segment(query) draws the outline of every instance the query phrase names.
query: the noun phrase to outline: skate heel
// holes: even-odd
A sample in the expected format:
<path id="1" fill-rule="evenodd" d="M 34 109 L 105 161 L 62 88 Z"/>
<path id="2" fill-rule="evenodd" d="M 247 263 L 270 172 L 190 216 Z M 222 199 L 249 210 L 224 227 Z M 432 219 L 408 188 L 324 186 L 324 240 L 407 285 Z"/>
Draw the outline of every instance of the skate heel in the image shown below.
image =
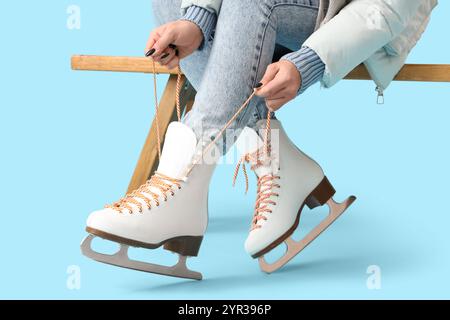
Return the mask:
<path id="1" fill-rule="evenodd" d="M 306 199 L 305 204 L 311 209 L 315 208 L 319 206 L 322 206 L 327 203 L 327 201 L 331 199 L 335 193 L 335 189 L 334 188 L 326 177 L 324 177 L 322 181 L 319 184 L 311 193 Z"/>
<path id="2" fill-rule="evenodd" d="M 197 256 L 198 254 L 203 237 L 201 236 L 186 236 L 184 237 L 180 237 L 170 240 L 164 244 L 164 249 L 177 253 L 183 256 Z"/>

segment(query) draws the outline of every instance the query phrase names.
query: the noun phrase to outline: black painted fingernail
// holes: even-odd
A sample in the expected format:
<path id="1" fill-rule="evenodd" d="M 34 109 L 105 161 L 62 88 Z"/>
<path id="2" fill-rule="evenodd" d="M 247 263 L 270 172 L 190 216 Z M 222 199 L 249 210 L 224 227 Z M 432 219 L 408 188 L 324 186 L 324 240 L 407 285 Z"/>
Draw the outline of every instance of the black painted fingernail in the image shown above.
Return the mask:
<path id="1" fill-rule="evenodd" d="M 179 56 L 179 50 L 177 49 L 175 49 L 175 55 L 178 56 Z"/>
<path id="2" fill-rule="evenodd" d="M 169 53 L 166 53 L 162 55 L 161 58 L 162 59 L 164 59 L 168 57 L 169 55 Z"/>
<path id="3" fill-rule="evenodd" d="M 259 88 L 264 84 L 260 82 L 255 86 L 255 88 Z"/>
<path id="4" fill-rule="evenodd" d="M 176 49 L 177 47 L 177 46 L 173 44 L 169 44 L 169 46 L 168 47 L 172 49 Z"/>
<path id="5" fill-rule="evenodd" d="M 149 50 L 145 55 L 147 57 L 151 56 L 155 51 L 157 50 L 153 48 Z"/>

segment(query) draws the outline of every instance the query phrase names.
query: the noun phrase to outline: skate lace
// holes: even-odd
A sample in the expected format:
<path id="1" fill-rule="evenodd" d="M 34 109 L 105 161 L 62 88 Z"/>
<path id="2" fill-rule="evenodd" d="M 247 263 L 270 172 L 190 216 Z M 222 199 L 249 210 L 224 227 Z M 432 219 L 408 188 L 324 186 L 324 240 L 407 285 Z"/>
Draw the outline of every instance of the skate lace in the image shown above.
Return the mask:
<path id="1" fill-rule="evenodd" d="M 161 142 L 159 122 L 159 117 L 158 113 L 159 105 L 157 90 L 157 78 L 156 65 L 154 60 L 152 59 L 152 63 L 153 85 L 154 92 L 155 112 L 156 133 L 157 137 L 157 148 L 159 160 L 161 157 Z M 181 86 L 182 74 L 180 66 L 177 66 L 177 74 L 176 91 L 175 96 L 176 94 L 176 104 L 177 118 L 180 123 L 181 120 L 181 115 L 180 96 Z"/>
<path id="2" fill-rule="evenodd" d="M 276 203 L 271 197 L 277 197 L 280 195 L 273 189 L 281 187 L 276 181 L 281 177 L 273 174 L 267 174 L 257 178 L 257 194 L 252 222 L 251 230 L 257 229 L 262 226 L 257 223 L 261 220 L 267 220 L 266 214 L 271 213 L 270 205 L 276 205 Z M 272 159 L 268 156 L 267 151 L 270 155 L 270 147 L 268 146 L 263 149 L 260 149 L 252 153 L 244 154 L 238 162 L 234 172 L 233 185 L 234 186 L 241 166 L 242 164 L 242 170 L 245 177 L 246 193 L 248 192 L 248 176 L 245 163 L 250 163 L 253 171 L 262 166 L 267 166 L 271 164 Z"/>
<path id="3" fill-rule="evenodd" d="M 155 174 L 144 184 L 115 203 L 105 206 L 105 208 L 109 208 L 121 213 L 126 209 L 131 213 L 133 213 L 133 209 L 132 205 L 135 205 L 138 209 L 140 213 L 142 213 L 144 205 L 139 199 L 143 201 L 148 209 L 152 209 L 152 199 L 156 206 L 160 206 L 160 196 L 166 201 L 168 200 L 168 194 L 174 196 L 174 187 L 181 189 L 181 184 L 182 180 L 169 177 L 161 173 L 155 172 Z"/>

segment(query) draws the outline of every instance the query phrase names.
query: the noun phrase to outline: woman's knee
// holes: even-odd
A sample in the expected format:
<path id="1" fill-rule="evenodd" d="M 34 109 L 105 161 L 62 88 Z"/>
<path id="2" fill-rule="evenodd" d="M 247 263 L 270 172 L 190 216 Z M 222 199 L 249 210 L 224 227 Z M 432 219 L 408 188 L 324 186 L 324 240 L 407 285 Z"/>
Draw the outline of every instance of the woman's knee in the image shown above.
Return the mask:
<path id="1" fill-rule="evenodd" d="M 152 0 L 152 7 L 153 13 L 159 24 L 164 24 L 173 21 L 178 20 L 180 17 L 181 0 Z"/>

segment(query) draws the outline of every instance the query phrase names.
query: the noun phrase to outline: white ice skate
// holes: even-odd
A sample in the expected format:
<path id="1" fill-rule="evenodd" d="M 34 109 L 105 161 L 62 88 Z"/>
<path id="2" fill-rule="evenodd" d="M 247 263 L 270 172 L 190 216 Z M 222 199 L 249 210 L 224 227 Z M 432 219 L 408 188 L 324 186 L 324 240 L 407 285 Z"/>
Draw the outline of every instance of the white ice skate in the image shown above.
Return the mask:
<path id="1" fill-rule="evenodd" d="M 332 198 L 335 191 L 317 163 L 302 152 L 292 143 L 277 120 L 271 120 L 271 129 L 264 142 L 254 129 L 245 128 L 237 141 L 237 149 L 244 154 L 236 169 L 235 179 L 241 162 L 249 162 L 258 177 L 257 197 L 251 230 L 245 243 L 245 250 L 254 258 L 259 258 L 259 263 L 262 270 L 268 273 L 275 271 L 282 267 L 309 244 L 342 214 L 352 203 L 356 199 L 353 195 L 342 203 L 336 203 Z M 290 237 L 297 228 L 302 210 L 305 204 L 311 209 L 326 204 L 330 207 L 329 215 L 307 235 L 300 241 L 295 241 Z M 283 257 L 271 264 L 266 262 L 264 255 L 279 245 L 286 242 L 287 250 Z M 257 127 L 264 128 L 266 122 L 260 121 Z M 266 135 L 264 130 L 258 130 Z"/>
<path id="2" fill-rule="evenodd" d="M 216 140 L 207 144 L 202 141 L 198 142 L 195 133 L 180 121 L 181 115 L 179 96 L 181 81 L 181 72 L 178 68 L 177 97 L 177 108 L 178 122 L 172 122 L 168 128 L 162 153 L 160 147 L 160 132 L 157 124 L 158 152 L 160 159 L 158 168 L 154 175 L 143 185 L 133 192 L 111 205 L 107 205 L 104 209 L 93 212 L 88 218 L 86 230 L 89 234 L 81 244 L 82 253 L 88 257 L 101 262 L 126 268 L 164 275 L 198 280 L 203 279 L 201 273 L 189 270 L 186 265 L 187 257 L 197 256 L 207 224 L 208 217 L 207 204 L 209 182 L 215 166 L 215 159 L 211 156 L 205 162 L 203 158 L 206 151 L 215 145 Z M 172 266 L 165 266 L 128 259 L 128 246 L 155 249 L 163 245 L 164 249 L 180 254 L 178 262 Z M 120 247 L 119 251 L 111 255 L 96 252 L 91 247 L 92 241 L 96 236 L 119 243 Z M 155 63 L 153 62 L 153 71 L 155 91 L 156 122 L 158 125 L 158 100 L 156 94 L 156 76 Z"/>
<path id="3" fill-rule="evenodd" d="M 197 145 L 197 140 L 193 131 L 188 127 L 180 122 L 171 122 L 166 135 L 165 142 L 158 169 L 146 184 L 117 202 L 91 214 L 88 219 L 86 229 L 90 234 L 82 244 L 82 252 L 87 256 L 98 261 L 122 267 L 171 276 L 196 279 L 202 279 L 202 274 L 186 269 L 186 258 L 190 256 L 197 256 L 202 239 L 206 229 L 208 216 L 207 209 L 208 186 L 215 165 L 203 163 L 194 165 L 190 173 L 186 174 L 194 158 L 202 150 L 201 145 Z M 170 267 L 130 260 L 127 254 L 128 246 L 154 249 L 163 245 L 164 249 L 180 254 L 179 261 L 175 266 Z M 122 248 L 114 255 L 107 255 L 96 252 L 91 249 L 91 241 L 96 236 L 120 243 Z"/>

